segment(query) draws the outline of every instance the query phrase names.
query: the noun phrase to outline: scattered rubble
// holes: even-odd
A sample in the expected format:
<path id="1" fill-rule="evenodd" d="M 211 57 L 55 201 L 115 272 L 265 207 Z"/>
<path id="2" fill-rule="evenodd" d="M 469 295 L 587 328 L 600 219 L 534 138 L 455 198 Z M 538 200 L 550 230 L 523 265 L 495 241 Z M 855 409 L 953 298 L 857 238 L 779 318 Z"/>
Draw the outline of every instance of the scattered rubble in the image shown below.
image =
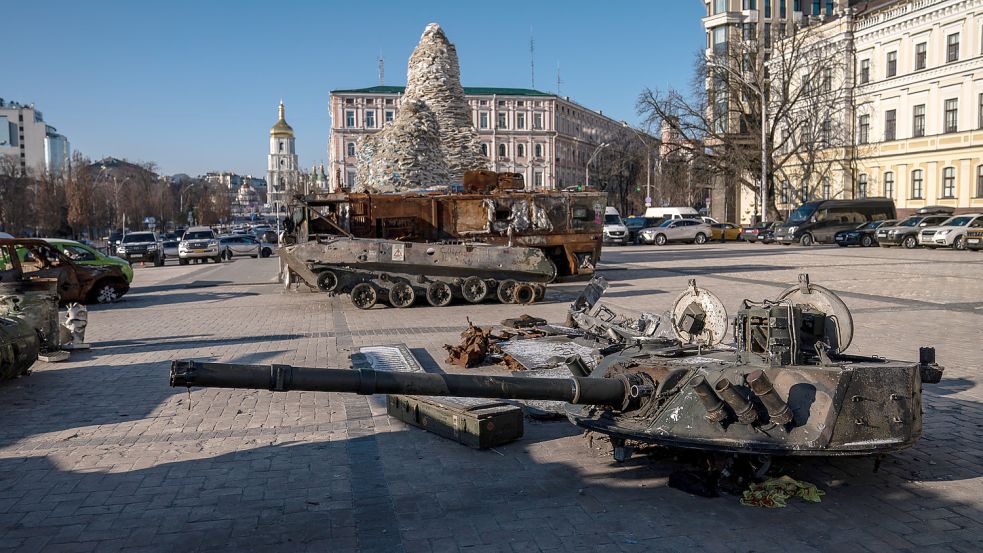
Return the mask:
<path id="1" fill-rule="evenodd" d="M 447 362 L 467 368 L 475 367 L 484 361 L 489 351 L 491 331 L 476 326 L 468 319 L 468 329 L 461 333 L 462 343 L 457 346 L 447 345 L 443 346 L 448 352 Z"/>

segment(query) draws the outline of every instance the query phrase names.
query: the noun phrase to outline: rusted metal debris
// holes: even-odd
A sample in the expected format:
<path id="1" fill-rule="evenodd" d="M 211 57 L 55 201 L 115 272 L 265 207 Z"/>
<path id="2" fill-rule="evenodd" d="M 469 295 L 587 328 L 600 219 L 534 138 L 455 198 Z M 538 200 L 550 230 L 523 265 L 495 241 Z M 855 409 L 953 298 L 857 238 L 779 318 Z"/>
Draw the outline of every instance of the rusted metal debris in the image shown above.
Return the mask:
<path id="1" fill-rule="evenodd" d="M 469 368 L 479 365 L 483 362 L 489 351 L 491 331 L 480 328 L 468 320 L 468 328 L 461 334 L 462 342 L 458 346 L 447 345 L 443 346 L 448 352 L 448 363 Z"/>

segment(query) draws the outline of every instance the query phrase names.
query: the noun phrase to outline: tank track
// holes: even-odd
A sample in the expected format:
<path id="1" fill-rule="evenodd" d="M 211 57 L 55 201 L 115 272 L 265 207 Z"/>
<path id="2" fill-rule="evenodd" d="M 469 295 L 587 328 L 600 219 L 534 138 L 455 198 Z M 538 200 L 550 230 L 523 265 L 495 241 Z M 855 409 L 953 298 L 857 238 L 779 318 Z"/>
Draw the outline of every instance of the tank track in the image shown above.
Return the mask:
<path id="1" fill-rule="evenodd" d="M 511 279 L 500 280 L 473 275 L 467 277 L 426 275 L 369 271 L 347 267 L 316 265 L 310 268 L 317 276 L 316 290 L 324 293 L 349 295 L 353 304 L 360 309 L 369 309 L 381 302 L 397 308 L 407 308 L 424 301 L 433 307 L 445 307 L 458 298 L 477 305 L 492 297 L 505 304 L 529 304 L 541 300 L 545 295 L 546 285 L 542 283 L 519 281 Z"/>

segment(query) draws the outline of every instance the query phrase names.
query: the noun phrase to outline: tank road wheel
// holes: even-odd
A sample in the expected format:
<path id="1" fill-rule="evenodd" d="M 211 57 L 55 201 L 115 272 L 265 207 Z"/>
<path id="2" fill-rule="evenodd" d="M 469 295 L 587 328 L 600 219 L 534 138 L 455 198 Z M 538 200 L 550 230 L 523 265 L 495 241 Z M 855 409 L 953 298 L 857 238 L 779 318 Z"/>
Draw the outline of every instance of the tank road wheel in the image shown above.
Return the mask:
<path id="1" fill-rule="evenodd" d="M 488 286 L 486 282 L 480 278 L 475 276 L 471 276 L 464 280 L 462 287 L 462 295 L 468 302 L 475 303 L 479 303 L 486 299 L 488 292 Z"/>
<path id="2" fill-rule="evenodd" d="M 546 285 L 539 283 L 533 284 L 533 288 L 535 293 L 535 297 L 534 301 L 538 302 L 542 301 L 545 297 L 546 289 Z"/>
<path id="3" fill-rule="evenodd" d="M 434 281 L 428 286 L 426 296 L 430 305 L 437 307 L 442 307 L 448 305 L 453 298 L 453 294 L 451 288 L 447 283 L 439 281 Z"/>
<path id="4" fill-rule="evenodd" d="M 317 277 L 317 288 L 322 292 L 332 292 L 338 287 L 338 280 L 337 275 L 332 271 L 326 270 L 319 273 Z"/>
<path id="5" fill-rule="evenodd" d="M 514 303 L 526 305 L 535 302 L 535 291 L 532 285 L 525 283 L 521 283 L 516 285 L 513 291 L 513 295 Z"/>
<path id="6" fill-rule="evenodd" d="M 401 282 L 395 284 L 389 291 L 389 301 L 392 306 L 400 308 L 410 307 L 415 301 L 416 297 L 414 289 L 407 283 Z"/>
<path id="7" fill-rule="evenodd" d="M 352 303 L 359 309 L 369 309 L 376 305 L 378 299 L 378 295 L 375 288 L 371 284 L 362 282 L 353 287 L 350 293 Z"/>
<path id="8" fill-rule="evenodd" d="M 496 293 L 499 300 L 502 304 L 514 303 L 514 292 L 517 285 L 516 280 L 508 279 L 500 282 Z"/>

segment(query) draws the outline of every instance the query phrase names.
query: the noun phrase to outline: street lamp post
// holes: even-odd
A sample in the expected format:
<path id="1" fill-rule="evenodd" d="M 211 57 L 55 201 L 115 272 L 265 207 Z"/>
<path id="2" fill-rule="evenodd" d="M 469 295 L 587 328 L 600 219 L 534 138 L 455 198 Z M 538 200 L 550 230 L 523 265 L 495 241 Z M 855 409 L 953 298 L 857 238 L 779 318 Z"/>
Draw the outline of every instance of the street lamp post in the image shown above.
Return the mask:
<path id="1" fill-rule="evenodd" d="M 183 186 L 179 191 L 179 210 L 182 215 L 184 215 L 184 193 L 188 191 L 198 183 L 192 182 Z"/>
<path id="2" fill-rule="evenodd" d="M 760 189 L 761 207 L 762 219 L 767 220 L 768 192 L 767 181 L 768 159 L 766 135 L 767 129 L 767 105 L 764 87 L 750 82 L 736 71 L 725 65 L 709 62 L 707 67 L 718 68 L 723 70 L 752 90 L 759 96 L 761 104 L 761 163 L 762 171 Z"/>
<path id="3" fill-rule="evenodd" d="M 590 164 L 601 150 L 609 145 L 608 143 L 599 144 L 590 157 L 586 165 L 585 182 L 585 188 L 589 188 Z"/>
<path id="4" fill-rule="evenodd" d="M 652 162 L 651 155 L 652 149 L 648 147 L 648 146 L 642 138 L 641 134 L 633 127 L 629 125 L 626 121 L 622 121 L 622 125 L 632 130 L 635 135 L 642 143 L 645 148 L 646 146 L 647 162 L 647 174 L 646 197 L 645 206 L 646 208 L 651 207 L 651 202 L 652 194 L 651 196 L 652 176 Z"/>

